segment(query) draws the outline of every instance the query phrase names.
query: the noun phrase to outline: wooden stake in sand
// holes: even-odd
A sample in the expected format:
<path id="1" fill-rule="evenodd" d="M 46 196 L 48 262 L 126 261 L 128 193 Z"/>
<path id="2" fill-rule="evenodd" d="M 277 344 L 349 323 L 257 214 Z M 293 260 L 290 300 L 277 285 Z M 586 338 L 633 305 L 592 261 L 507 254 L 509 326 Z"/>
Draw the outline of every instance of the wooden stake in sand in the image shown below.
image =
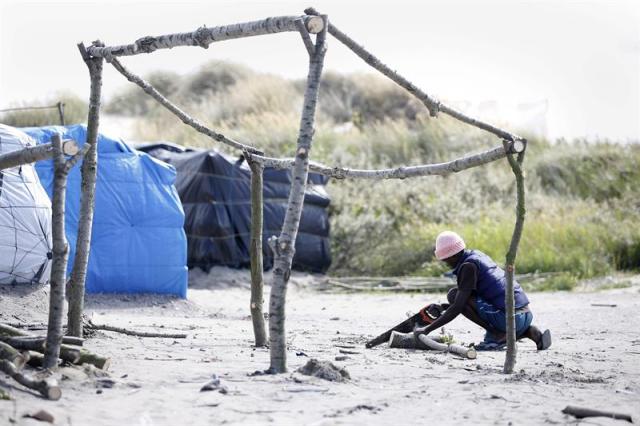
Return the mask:
<path id="1" fill-rule="evenodd" d="M 507 159 L 515 176 L 516 182 L 516 219 L 510 245 L 506 257 L 506 263 L 505 267 L 506 271 L 505 301 L 506 311 L 506 331 L 507 347 L 504 365 L 503 372 L 510 375 L 514 369 L 516 361 L 516 341 L 515 318 L 514 283 L 515 263 L 518 247 L 523 231 L 525 216 L 526 212 L 525 205 L 525 198 L 524 175 L 522 168 L 522 164 L 524 159 L 525 151 L 523 150 L 517 154 L 517 159 L 511 154 L 507 154 Z M 505 150 L 509 143 L 508 141 L 504 141 Z"/>
<path id="2" fill-rule="evenodd" d="M 85 283 L 89 256 L 93 222 L 98 161 L 97 153 L 99 118 L 99 113 L 101 101 L 101 95 L 103 62 L 102 58 L 91 58 L 87 54 L 84 46 L 81 42 L 78 46 L 82 57 L 88 68 L 90 76 L 90 93 L 86 141 L 85 146 L 89 146 L 83 161 L 81 173 L 81 201 L 73 269 L 67 285 L 69 307 L 67 318 L 68 326 L 67 333 L 72 336 L 83 337 L 82 318 L 84 306 Z M 100 41 L 93 43 L 97 46 L 101 45 Z"/>
<path id="3" fill-rule="evenodd" d="M 251 234 L 250 247 L 251 269 L 251 285 L 250 308 L 256 347 L 262 347 L 267 345 L 267 337 L 263 312 L 264 297 L 263 296 L 263 286 L 264 282 L 263 273 L 263 256 L 262 251 L 263 239 L 263 173 L 264 167 L 260 164 L 249 159 L 249 153 L 245 150 L 245 157 L 250 167 L 251 173 Z"/>
<path id="4" fill-rule="evenodd" d="M 50 285 L 50 292 L 48 326 L 43 368 L 51 368 L 57 366 L 63 334 L 62 329 L 62 322 L 68 254 L 69 250 L 65 234 L 65 205 L 67 176 L 71 169 L 92 146 L 86 142 L 81 151 L 67 161 L 62 150 L 62 142 L 60 136 L 56 134 L 52 138 L 54 169 L 54 180 L 52 204 L 52 250 L 53 254 Z"/>
<path id="5" fill-rule="evenodd" d="M 285 310 L 285 305 L 287 286 L 290 277 L 292 260 L 295 252 L 295 246 L 302 210 L 309 169 L 309 158 L 314 131 L 315 113 L 326 48 L 325 40 L 328 20 L 323 16 L 323 29 L 316 37 L 315 49 L 310 56 L 307 86 L 305 91 L 303 109 L 297 145 L 295 161 L 292 171 L 292 182 L 283 226 L 279 237 L 271 239 L 270 243 L 274 252 L 273 278 L 271 290 L 269 310 L 270 367 L 268 371 L 274 373 L 281 373 L 286 371 Z"/>

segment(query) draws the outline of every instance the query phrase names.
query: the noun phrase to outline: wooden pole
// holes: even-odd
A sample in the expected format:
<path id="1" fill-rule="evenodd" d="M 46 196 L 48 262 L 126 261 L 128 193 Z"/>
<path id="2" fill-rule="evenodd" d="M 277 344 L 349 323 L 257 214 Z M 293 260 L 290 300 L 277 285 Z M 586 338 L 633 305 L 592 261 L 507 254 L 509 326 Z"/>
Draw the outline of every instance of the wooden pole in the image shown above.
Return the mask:
<path id="1" fill-rule="evenodd" d="M 194 46 L 206 48 L 212 43 L 232 39 L 270 34 L 291 31 L 299 31 L 295 23 L 301 19 L 309 33 L 318 33 L 323 30 L 321 18 L 314 16 L 278 16 L 256 21 L 208 28 L 204 26 L 199 28 L 195 31 L 184 33 L 177 33 L 158 36 L 148 36 L 140 38 L 133 43 L 126 45 L 105 47 L 101 45 L 93 45 L 87 49 L 88 54 L 94 57 L 101 57 L 109 61 L 118 56 L 128 56 L 149 53 L 159 49 L 168 49 L 180 46 Z"/>
<path id="2" fill-rule="evenodd" d="M 82 166 L 81 202 L 73 270 L 68 284 L 69 304 L 67 333 L 72 336 L 81 337 L 83 332 L 82 319 L 84 304 L 85 285 L 90 248 L 94 210 L 98 161 L 97 154 L 98 133 L 101 96 L 103 58 L 92 58 L 87 55 L 83 44 L 79 44 L 78 48 L 84 61 L 88 68 L 91 81 L 86 144 L 91 145 L 85 156 Z M 94 42 L 94 45 L 99 46 L 100 42 Z"/>
<path id="3" fill-rule="evenodd" d="M 86 143 L 80 152 L 67 161 L 62 151 L 62 144 L 60 136 L 56 134 L 52 138 L 54 169 L 54 180 L 52 204 L 52 250 L 53 256 L 50 283 L 50 301 L 45 353 L 43 368 L 52 368 L 57 366 L 57 361 L 60 355 L 60 350 L 63 337 L 62 328 L 62 320 L 64 304 L 66 273 L 68 257 L 68 245 L 65 234 L 65 207 L 67 175 L 71 169 L 84 154 L 92 147 Z"/>
<path id="4" fill-rule="evenodd" d="M 52 142 L 54 153 L 54 181 L 52 203 L 52 251 L 53 255 L 50 285 L 50 299 L 47 336 L 44 363 L 44 368 L 52 368 L 57 366 L 57 361 L 60 354 L 60 347 L 62 340 L 62 319 L 64 304 L 65 283 L 68 254 L 68 246 L 65 234 L 65 208 L 66 184 L 65 159 L 61 151 L 61 140 L 59 135 L 53 135 Z"/>
<path id="5" fill-rule="evenodd" d="M 263 310 L 264 297 L 263 294 L 263 255 L 262 251 L 263 221 L 263 166 L 259 163 L 249 160 L 247 160 L 251 170 L 251 233 L 250 248 L 251 270 L 251 285 L 250 308 L 256 347 L 262 347 L 267 345 L 267 338 Z"/>
<path id="6" fill-rule="evenodd" d="M 515 317 L 514 286 L 515 262 L 519 243 L 522 235 L 526 211 L 525 206 L 525 198 L 524 175 L 522 169 L 525 151 L 521 151 L 517 156 L 517 160 L 512 154 L 507 155 L 507 159 L 515 176 L 516 182 L 516 219 L 509 249 L 506 255 L 506 280 L 505 295 L 506 317 L 506 326 L 507 347 L 504 366 L 503 370 L 505 374 L 509 374 L 513 373 L 516 362 L 516 355 L 517 351 L 516 342 Z M 505 147 L 509 143 L 505 141 Z"/>
<path id="7" fill-rule="evenodd" d="M 53 157 L 54 153 L 53 147 L 51 143 L 46 143 L 31 147 L 26 147 L 20 150 L 13 151 L 0 155 L 0 170 L 1 170 L 48 159 Z M 62 142 L 62 152 L 66 155 L 75 155 L 78 151 L 78 147 L 73 140 L 67 140 Z"/>
<path id="8" fill-rule="evenodd" d="M 367 170 L 328 166 L 314 162 L 309 162 L 309 169 L 313 172 L 337 179 L 369 179 L 373 180 L 384 179 L 401 179 L 434 175 L 444 176 L 489 163 L 505 157 L 507 153 L 519 152 L 518 144 L 508 143 L 480 153 L 466 156 L 448 162 L 413 166 L 408 166 L 386 169 Z M 260 163 L 265 167 L 280 169 L 291 169 L 295 163 L 295 159 L 282 159 L 263 156 L 249 153 L 249 159 Z"/>
<path id="9" fill-rule="evenodd" d="M 321 76 L 326 48 L 326 36 L 327 18 L 323 16 L 324 30 L 316 36 L 315 50 L 310 56 L 309 67 L 299 134 L 295 159 L 292 171 L 292 180 L 288 203 L 282 230 L 280 236 L 276 239 L 271 239 L 270 243 L 274 251 L 274 265 L 269 308 L 270 367 L 267 372 L 274 373 L 286 372 L 285 307 L 287 284 L 290 277 L 291 265 L 295 249 L 295 245 L 302 209 L 305 189 L 308 177 L 309 157 L 314 130 L 315 113 Z"/>

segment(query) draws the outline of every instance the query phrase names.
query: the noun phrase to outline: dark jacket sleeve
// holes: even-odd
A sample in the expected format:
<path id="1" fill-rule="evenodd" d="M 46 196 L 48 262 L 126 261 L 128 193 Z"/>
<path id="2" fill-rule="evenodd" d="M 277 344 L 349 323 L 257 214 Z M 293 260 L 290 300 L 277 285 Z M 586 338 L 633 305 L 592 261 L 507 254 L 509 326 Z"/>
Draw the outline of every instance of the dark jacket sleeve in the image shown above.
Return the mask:
<path id="1" fill-rule="evenodd" d="M 469 298 L 476 287 L 477 275 L 477 267 L 471 263 L 464 263 L 460 270 L 458 282 L 458 290 L 454 301 L 444 313 L 430 325 L 426 327 L 425 332 L 427 334 L 447 324 L 457 317 L 463 311 L 465 306 L 468 302 Z"/>

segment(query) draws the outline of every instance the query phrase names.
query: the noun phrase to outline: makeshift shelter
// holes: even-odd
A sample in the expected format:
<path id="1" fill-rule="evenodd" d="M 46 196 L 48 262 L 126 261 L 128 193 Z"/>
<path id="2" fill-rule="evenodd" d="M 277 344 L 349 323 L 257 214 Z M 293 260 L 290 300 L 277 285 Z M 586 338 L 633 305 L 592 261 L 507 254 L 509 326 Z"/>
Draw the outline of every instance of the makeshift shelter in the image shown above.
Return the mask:
<path id="1" fill-rule="evenodd" d="M 26 165 L 0 170 L 0 284 L 47 283 L 50 276 L 51 260 L 51 203 L 32 165 Z M 27 135 L 15 128 L 0 124 L 0 155 L 36 145 L 35 141 Z"/>
<path id="2" fill-rule="evenodd" d="M 233 267 L 248 267 L 250 263 L 249 245 L 250 241 L 251 213 L 250 188 L 251 171 L 241 157 L 235 158 L 213 151 L 186 149 L 178 145 L 168 143 L 138 144 L 136 148 L 173 165 L 177 171 L 176 186 L 185 211 L 185 228 L 188 240 L 188 266 L 207 270 L 214 265 L 223 265 Z M 293 261 L 293 269 L 323 273 L 329 268 L 331 261 L 329 238 L 328 208 L 330 200 L 324 188 L 328 178 L 311 173 L 305 194 L 303 211 Z M 266 168 L 264 172 L 264 211 L 263 244 L 264 267 L 269 270 L 273 263 L 273 256 L 267 244 L 267 238 L 279 234 L 283 224 L 291 181 L 291 171 Z"/>
<path id="3" fill-rule="evenodd" d="M 166 293 L 186 297 L 187 281 L 186 252 L 186 237 L 183 229 L 184 213 L 174 185 L 176 173 L 174 168 L 130 147 L 123 141 L 100 134 L 98 146 L 98 168 L 92 238 L 85 290 L 90 293 Z M 66 232 L 70 247 L 69 271 L 73 265 L 80 206 L 81 184 L 80 164 L 73 168 L 68 177 L 66 205 Z M 73 139 L 80 147 L 86 142 L 86 127 L 82 125 L 72 125 L 22 129 L 39 143 L 49 142 L 53 134 L 58 134 L 64 139 Z M 53 180 L 53 164 L 51 160 L 37 163 L 36 169 L 45 189 L 51 195 Z"/>

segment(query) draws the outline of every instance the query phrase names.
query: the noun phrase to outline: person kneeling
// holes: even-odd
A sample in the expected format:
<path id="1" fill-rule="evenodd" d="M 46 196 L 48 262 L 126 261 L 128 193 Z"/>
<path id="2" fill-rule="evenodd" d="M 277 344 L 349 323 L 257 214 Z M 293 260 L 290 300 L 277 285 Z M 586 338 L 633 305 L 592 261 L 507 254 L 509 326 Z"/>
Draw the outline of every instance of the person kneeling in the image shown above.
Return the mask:
<path id="1" fill-rule="evenodd" d="M 505 295 L 506 278 L 505 273 L 490 257 L 478 250 L 468 250 L 463 239 L 453 231 L 444 231 L 438 235 L 436 242 L 435 257 L 449 265 L 457 279 L 457 287 L 450 290 L 446 296 L 450 304 L 441 316 L 428 326 L 416 328 L 414 332 L 416 336 L 420 334 L 428 334 L 445 325 L 461 314 L 486 330 L 484 341 L 475 346 L 477 350 L 503 350 L 506 345 L 506 328 Z M 518 283 L 514 281 L 515 317 L 516 338 L 528 338 L 534 341 L 538 350 L 545 350 L 551 346 L 551 335 L 549 329 L 542 332 L 532 324 L 533 315 L 530 309 L 528 297 Z"/>

